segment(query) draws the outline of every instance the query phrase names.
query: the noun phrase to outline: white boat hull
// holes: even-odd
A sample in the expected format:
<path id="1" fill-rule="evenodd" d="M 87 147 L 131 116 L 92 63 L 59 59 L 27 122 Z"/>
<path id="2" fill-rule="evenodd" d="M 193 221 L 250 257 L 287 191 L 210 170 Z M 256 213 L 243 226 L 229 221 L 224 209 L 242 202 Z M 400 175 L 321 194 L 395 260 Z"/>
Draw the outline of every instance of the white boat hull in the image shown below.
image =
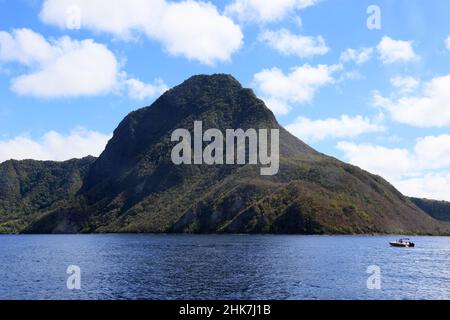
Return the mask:
<path id="1" fill-rule="evenodd" d="M 408 243 L 410 242 L 405 243 L 395 242 L 390 242 L 390 245 L 394 247 L 414 247 L 414 243 Z"/>

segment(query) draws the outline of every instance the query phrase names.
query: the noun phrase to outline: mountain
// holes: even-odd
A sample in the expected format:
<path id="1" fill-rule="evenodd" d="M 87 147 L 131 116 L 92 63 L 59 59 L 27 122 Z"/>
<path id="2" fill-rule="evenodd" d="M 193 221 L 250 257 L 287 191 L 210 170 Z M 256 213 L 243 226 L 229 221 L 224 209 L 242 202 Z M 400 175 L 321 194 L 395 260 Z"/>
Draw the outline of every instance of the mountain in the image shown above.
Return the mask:
<path id="1" fill-rule="evenodd" d="M 42 213 L 69 202 L 81 187 L 85 175 L 90 165 L 95 161 L 95 157 L 87 157 L 82 159 L 75 159 L 63 162 L 41 161 L 30 160 L 18 161 L 12 160 L 4 162 L 0 164 L 0 233 L 15 233 L 20 231 L 25 228 L 28 224 L 38 218 L 38 214 Z"/>
<path id="2" fill-rule="evenodd" d="M 450 222 L 450 202 L 416 198 L 411 198 L 411 201 L 414 203 L 421 209 L 437 220 Z"/>
<path id="3" fill-rule="evenodd" d="M 447 226 L 428 215 L 386 181 L 379 177 L 316 151 L 292 135 L 279 125 L 272 113 L 250 89 L 243 88 L 239 82 L 229 75 L 195 76 L 166 92 L 150 106 L 130 113 L 119 125 L 99 158 L 83 160 L 89 162 L 72 173 L 79 178 L 76 183 L 70 183 L 69 174 L 59 174 L 64 180 L 65 191 L 59 191 L 55 199 L 49 198 L 42 209 L 35 198 L 28 198 L 16 192 L 17 209 L 31 202 L 31 214 L 22 213 L 24 217 L 16 229 L 29 233 L 121 232 L 256 233 L 347 234 L 390 233 L 415 234 L 441 234 L 448 231 Z M 170 140 L 175 129 L 185 128 L 194 136 L 194 121 L 202 121 L 204 131 L 215 127 L 224 133 L 228 129 L 279 129 L 279 142 L 280 154 L 278 175 L 261 176 L 259 165 L 245 164 L 238 165 L 174 164 L 171 159 L 171 151 L 177 143 Z M 50 184 L 38 188 L 36 194 L 53 194 Z M 10 214 L 7 204 L 1 214 L 4 221 Z M 10 191 L 8 187 L 0 190 L 0 196 Z M 54 162 L 47 166 L 57 166 Z"/>

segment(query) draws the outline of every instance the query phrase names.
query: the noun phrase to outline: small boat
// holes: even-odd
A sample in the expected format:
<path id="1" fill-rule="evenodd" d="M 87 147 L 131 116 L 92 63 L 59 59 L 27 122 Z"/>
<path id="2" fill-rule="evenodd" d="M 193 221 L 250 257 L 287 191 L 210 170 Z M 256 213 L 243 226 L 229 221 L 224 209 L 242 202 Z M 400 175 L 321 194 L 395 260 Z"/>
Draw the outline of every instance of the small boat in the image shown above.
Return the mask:
<path id="1" fill-rule="evenodd" d="M 410 241 L 411 240 L 407 238 L 403 238 L 396 241 L 390 242 L 390 245 L 394 247 L 414 247 L 415 245 L 414 243 Z"/>

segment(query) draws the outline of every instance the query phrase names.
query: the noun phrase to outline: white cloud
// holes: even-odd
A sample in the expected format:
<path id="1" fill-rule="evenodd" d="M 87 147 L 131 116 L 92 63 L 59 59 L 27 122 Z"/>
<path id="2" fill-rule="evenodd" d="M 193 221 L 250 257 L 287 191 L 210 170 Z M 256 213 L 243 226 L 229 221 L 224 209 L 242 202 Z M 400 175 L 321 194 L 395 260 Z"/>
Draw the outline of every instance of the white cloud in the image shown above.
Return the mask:
<path id="1" fill-rule="evenodd" d="M 19 95 L 30 95 L 40 97 L 49 97 L 91 95 L 107 92 L 113 89 L 117 82 L 118 63 L 114 55 L 103 45 L 90 40 L 76 41 L 66 36 L 56 40 L 48 41 L 39 34 L 27 29 L 17 29 L 9 33 L 4 31 L 0 32 L 0 61 L 21 63 L 28 67 L 29 72 L 12 79 L 11 89 Z"/>
<path id="2" fill-rule="evenodd" d="M 450 167 L 450 135 L 445 135 L 423 137 L 418 139 L 412 151 L 405 149 L 395 149 L 367 144 L 357 144 L 346 142 L 342 142 L 338 144 L 338 148 L 345 152 L 346 158 L 353 163 L 373 172 L 390 177 L 397 177 L 407 175 L 412 175 L 416 172 L 421 172 L 425 170 L 435 170 Z"/>
<path id="3" fill-rule="evenodd" d="M 415 197 L 450 201 L 450 173 L 446 172 L 441 172 L 439 173 L 434 173 L 426 174 L 422 176 L 413 178 L 408 178 L 395 182 L 395 185 L 405 194 Z"/>
<path id="4" fill-rule="evenodd" d="M 147 84 L 140 81 L 136 79 L 128 79 L 124 81 L 128 89 L 128 95 L 131 99 L 138 100 L 143 100 L 147 98 L 151 98 L 155 96 L 160 95 L 166 91 L 169 87 L 160 79 L 156 79 L 153 84 Z"/>
<path id="5" fill-rule="evenodd" d="M 142 31 L 147 24 L 152 25 L 156 25 L 159 19 L 157 15 L 161 14 L 166 4 L 164 0 L 98 0 L 94 1 L 88 0 L 44 0 L 39 16 L 41 20 L 46 23 L 54 25 L 64 29 L 70 28 L 69 21 L 74 20 L 79 20 L 79 27 L 100 32 L 108 32 L 121 39 L 125 40 L 129 40 L 133 38 L 135 32 Z"/>
<path id="6" fill-rule="evenodd" d="M 450 135 L 444 135 L 437 136 L 429 136 L 418 139 L 416 144 L 414 148 L 414 153 L 417 165 L 419 168 L 430 169 L 437 169 L 444 168 L 450 166 Z"/>
<path id="7" fill-rule="evenodd" d="M 404 193 L 410 196 L 425 197 L 446 200 L 450 200 L 450 135 L 441 135 L 439 136 L 429 136 L 418 139 L 412 151 L 402 148 L 390 148 L 369 144 L 358 144 L 347 142 L 340 142 L 337 147 L 344 152 L 344 158 L 351 163 L 371 172 L 382 176 L 387 179 Z"/>
<path id="8" fill-rule="evenodd" d="M 302 117 L 297 118 L 294 123 L 287 125 L 286 129 L 299 138 L 308 141 L 317 141 L 329 138 L 354 138 L 365 133 L 386 131 L 384 127 L 374 123 L 368 118 L 360 116 L 351 117 L 344 115 L 339 118 L 330 118 L 322 120 L 312 120 Z"/>
<path id="9" fill-rule="evenodd" d="M 323 65 L 311 66 L 305 63 L 305 65 L 293 68 L 289 74 L 284 74 L 283 71 L 277 68 L 265 69 L 254 75 L 253 82 L 256 87 L 268 105 L 275 113 L 282 114 L 287 114 L 291 108 L 291 104 L 299 104 L 310 103 L 313 99 L 316 93 L 321 87 L 332 84 L 336 81 L 332 76 L 334 73 L 342 69 L 342 65 Z"/>
<path id="10" fill-rule="evenodd" d="M 362 48 L 358 50 L 350 48 L 341 53 L 340 60 L 342 62 L 348 62 L 352 61 L 359 65 L 363 64 L 371 59 L 374 49 L 369 47 L 370 48 Z"/>
<path id="11" fill-rule="evenodd" d="M 450 36 L 447 38 L 446 38 L 445 42 L 447 50 L 450 50 Z"/>
<path id="12" fill-rule="evenodd" d="M 236 17 L 239 21 L 246 22 L 266 23 L 280 20 L 290 13 L 294 12 L 296 10 L 300 10 L 313 5 L 319 2 L 319 0 L 279 0 L 275 1 L 259 0 L 235 0 L 225 8 L 225 13 L 230 16 Z"/>
<path id="13" fill-rule="evenodd" d="M 344 158 L 351 163 L 360 167 L 372 173 L 380 175 L 391 181 L 401 177 L 415 169 L 413 160 L 410 153 L 407 149 L 390 148 L 369 144 L 359 144 L 348 142 L 339 142 L 337 148 L 344 152 Z"/>
<path id="14" fill-rule="evenodd" d="M 377 48 L 381 61 L 386 64 L 389 64 L 397 62 L 410 62 L 419 58 L 414 51 L 413 46 L 413 41 L 392 40 L 394 39 L 386 36 L 385 35 L 377 46 Z"/>
<path id="15" fill-rule="evenodd" d="M 281 29 L 276 31 L 265 31 L 259 35 L 259 40 L 265 42 L 272 48 L 285 55 L 295 55 L 301 58 L 306 58 L 318 55 L 325 55 L 329 50 L 322 36 L 313 37 L 311 36 L 296 35 L 285 29 Z"/>
<path id="16" fill-rule="evenodd" d="M 420 127 L 441 127 L 450 125 L 450 75 L 437 77 L 424 84 L 420 94 L 414 95 L 402 95 L 398 98 L 390 98 L 382 96 L 379 92 L 375 92 L 373 98 L 373 104 L 388 111 L 393 119 L 398 122 Z"/>
<path id="17" fill-rule="evenodd" d="M 44 160 L 50 160 L 61 161 L 73 158 L 79 158 L 90 155 L 97 156 L 104 150 L 107 142 L 111 137 L 111 135 L 87 130 L 83 128 L 76 128 L 66 135 L 53 131 L 48 132 L 38 139 L 34 140 L 24 135 L 21 135 L 9 140 L 0 141 L 0 162 L 12 159 L 21 160 L 27 159 Z"/>
<path id="18" fill-rule="evenodd" d="M 52 48 L 55 50 L 54 59 L 40 63 L 38 67 L 29 74 L 22 75 L 12 80 L 11 89 L 18 94 L 23 95 L 30 95 L 38 97 L 72 97 L 84 95 L 95 95 L 110 92 L 116 84 L 116 77 L 118 69 L 118 63 L 114 56 L 106 47 L 91 40 L 75 41 L 65 36 L 56 42 Z"/>
<path id="19" fill-rule="evenodd" d="M 36 33 L 29 29 L 17 29 L 10 33 L 0 30 L 0 61 L 11 62 L 18 62 L 26 65 L 30 65 L 34 63 L 42 63 L 51 60 L 56 54 L 55 50 L 50 43 L 49 44 L 42 35 Z"/>
<path id="20" fill-rule="evenodd" d="M 229 18 L 220 14 L 215 6 L 210 3 L 188 0 L 177 2 L 168 2 L 164 0 L 98 0 L 94 1 L 88 0 L 45 0 L 40 15 L 42 21 L 67 29 L 68 9 L 75 6 L 79 9 L 80 15 L 81 28 L 86 28 L 94 31 L 110 33 L 118 38 L 125 40 L 132 39 L 134 35 L 143 33 L 149 38 L 160 42 L 168 53 L 175 56 L 183 56 L 189 59 L 197 60 L 205 64 L 211 65 L 216 63 L 230 60 L 231 55 L 242 47 L 243 35 L 239 27 Z"/>
<path id="21" fill-rule="evenodd" d="M 419 85 L 420 81 L 412 77 L 408 76 L 405 77 L 399 76 L 390 79 L 391 84 L 396 88 L 400 90 L 400 94 L 401 93 L 405 94 L 413 92 Z"/>
<path id="22" fill-rule="evenodd" d="M 384 64 L 390 64 L 398 62 L 410 62 L 418 59 L 420 57 L 414 52 L 413 45 L 413 41 L 409 41 L 395 40 L 389 37 L 384 36 L 376 47 L 379 58 Z M 367 47 L 363 48 L 357 49 L 350 48 L 341 53 L 340 60 L 342 63 L 353 62 L 360 65 L 365 63 L 371 59 L 375 51 L 373 47 Z"/>
<path id="23" fill-rule="evenodd" d="M 360 80 L 365 79 L 365 76 L 361 74 L 361 72 L 357 70 L 349 70 L 351 71 L 347 71 L 343 72 L 337 81 L 338 82 L 342 82 L 346 80 Z"/>
<path id="24" fill-rule="evenodd" d="M 291 110 L 292 108 L 287 100 L 288 99 L 284 99 L 275 97 L 267 97 L 269 98 L 264 98 L 264 99 L 266 106 L 272 110 L 272 112 L 278 115 L 284 115 L 288 114 Z"/>
<path id="25" fill-rule="evenodd" d="M 105 94 L 126 89 L 130 90 L 128 97 L 142 99 L 160 93 L 165 85 L 162 80 L 158 80 L 152 85 L 147 85 L 135 79 L 123 79 L 119 64 L 114 54 L 104 45 L 89 39 L 80 41 L 74 40 L 67 36 L 57 39 L 47 40 L 41 35 L 29 29 L 17 29 L 9 33 L 0 30 L 0 62 L 15 62 L 26 66 L 27 72 L 12 79 L 11 84 L 11 90 L 20 95 L 25 95 L 43 98 L 74 97 Z"/>

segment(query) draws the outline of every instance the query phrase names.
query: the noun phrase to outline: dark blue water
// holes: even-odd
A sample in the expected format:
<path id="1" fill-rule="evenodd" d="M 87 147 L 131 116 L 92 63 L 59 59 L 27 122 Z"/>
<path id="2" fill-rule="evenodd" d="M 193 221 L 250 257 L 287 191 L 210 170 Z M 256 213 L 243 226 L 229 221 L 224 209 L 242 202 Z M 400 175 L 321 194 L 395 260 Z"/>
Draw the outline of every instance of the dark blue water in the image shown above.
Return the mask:
<path id="1" fill-rule="evenodd" d="M 396 237 L 312 236 L 215 235 L 0 235 L 0 299 L 450 299 L 450 237 L 415 237 L 416 248 L 406 249 L 389 247 L 388 242 Z M 66 269 L 70 264 L 81 267 L 81 290 L 69 290 L 66 285 L 67 279 Z M 381 271 L 381 290 L 367 288 L 367 267 L 371 265 L 379 266 Z"/>

